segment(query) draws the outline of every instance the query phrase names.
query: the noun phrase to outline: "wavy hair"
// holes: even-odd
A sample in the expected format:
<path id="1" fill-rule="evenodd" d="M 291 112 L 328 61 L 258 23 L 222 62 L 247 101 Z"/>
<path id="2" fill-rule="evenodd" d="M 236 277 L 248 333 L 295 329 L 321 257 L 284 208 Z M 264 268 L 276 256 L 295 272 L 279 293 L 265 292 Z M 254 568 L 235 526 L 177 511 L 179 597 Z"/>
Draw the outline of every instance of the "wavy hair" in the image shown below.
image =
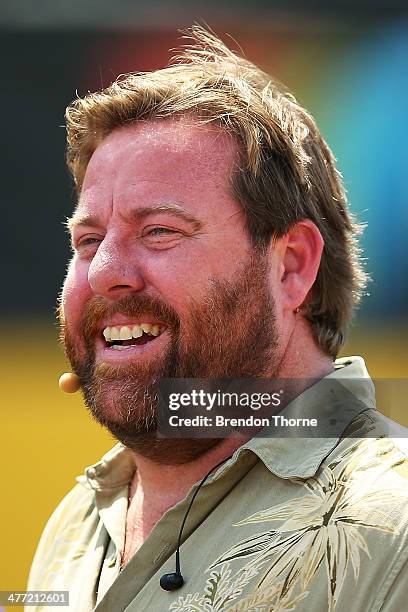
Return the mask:
<path id="1" fill-rule="evenodd" d="M 348 324 L 366 286 L 367 276 L 363 268 L 357 239 L 362 229 L 350 213 L 340 174 L 336 167 L 332 152 L 324 140 L 312 116 L 276 81 L 252 63 L 236 54 L 211 32 L 199 26 L 193 26 L 185 36 L 192 42 L 185 45 L 166 68 L 151 72 L 124 74 L 104 90 L 76 99 L 66 110 L 67 134 L 67 161 L 79 195 L 88 163 L 98 144 L 115 128 L 138 121 L 188 115 L 198 122 L 214 123 L 236 140 L 239 153 L 239 161 L 231 179 L 233 192 L 245 211 L 247 226 L 253 245 L 263 247 L 287 233 L 294 224 L 305 219 L 311 219 L 320 230 L 324 241 L 324 249 L 316 280 L 301 309 L 310 323 L 318 346 L 334 359 L 344 342 Z"/>

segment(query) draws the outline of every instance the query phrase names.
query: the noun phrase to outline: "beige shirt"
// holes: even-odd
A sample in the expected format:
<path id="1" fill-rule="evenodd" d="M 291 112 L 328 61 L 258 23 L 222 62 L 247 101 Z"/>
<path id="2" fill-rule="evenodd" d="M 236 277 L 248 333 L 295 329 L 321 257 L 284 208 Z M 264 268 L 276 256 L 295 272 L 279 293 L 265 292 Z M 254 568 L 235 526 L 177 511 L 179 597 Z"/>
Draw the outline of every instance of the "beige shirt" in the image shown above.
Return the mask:
<path id="1" fill-rule="evenodd" d="M 135 471 L 131 452 L 119 444 L 85 472 L 51 517 L 44 531 L 33 562 L 28 588 L 34 590 L 69 590 L 71 610 L 77 612 L 167 611 L 190 612 L 240 611 L 359 612 L 402 612 L 408 608 L 408 467 L 406 441 L 399 430 L 388 432 L 393 425 L 375 410 L 374 390 L 361 357 L 336 360 L 336 371 L 306 391 L 290 404 L 283 412 L 287 417 L 336 415 L 331 436 L 300 438 L 289 430 L 265 437 L 257 436 L 239 448 L 229 460 L 212 474 L 200 490 L 188 516 L 181 548 L 181 569 L 186 583 L 178 590 L 166 593 L 158 584 L 162 574 L 175 571 L 174 554 L 181 522 L 197 485 L 193 486 L 186 498 L 167 511 L 128 564 L 120 572 L 120 558 L 123 547 L 129 483 Z M 347 435 L 341 435 L 348 423 Z"/>

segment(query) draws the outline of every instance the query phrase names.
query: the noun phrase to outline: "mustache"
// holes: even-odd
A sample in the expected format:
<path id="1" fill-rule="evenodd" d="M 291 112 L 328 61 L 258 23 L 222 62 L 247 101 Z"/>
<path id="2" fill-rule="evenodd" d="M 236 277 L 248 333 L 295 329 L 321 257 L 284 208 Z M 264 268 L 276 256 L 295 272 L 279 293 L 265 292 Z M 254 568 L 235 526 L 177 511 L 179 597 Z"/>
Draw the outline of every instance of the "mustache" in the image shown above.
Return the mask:
<path id="1" fill-rule="evenodd" d="M 98 296 L 91 298 L 85 307 L 81 317 L 80 326 L 81 332 L 86 343 L 90 343 L 99 332 L 101 322 L 112 317 L 116 314 L 121 314 L 130 318 L 138 319 L 144 315 L 148 315 L 158 320 L 176 332 L 180 326 L 180 319 L 176 312 L 161 299 L 147 296 L 131 295 L 127 295 L 115 301 L 109 301 L 102 297 Z M 63 328 L 66 326 L 65 319 L 62 307 L 60 305 L 59 310 L 59 318 Z"/>

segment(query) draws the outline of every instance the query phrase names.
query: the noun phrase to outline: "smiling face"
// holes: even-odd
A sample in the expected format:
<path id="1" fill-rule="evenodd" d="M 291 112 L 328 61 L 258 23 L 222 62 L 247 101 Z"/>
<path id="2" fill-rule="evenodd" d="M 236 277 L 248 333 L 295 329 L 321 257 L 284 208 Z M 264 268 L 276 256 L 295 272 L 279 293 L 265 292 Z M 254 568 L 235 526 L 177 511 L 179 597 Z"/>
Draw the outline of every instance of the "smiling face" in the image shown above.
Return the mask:
<path id="1" fill-rule="evenodd" d="M 98 146 L 89 163 L 78 206 L 70 223 L 74 253 L 63 288 L 60 313 L 63 337 L 73 368 L 80 376 L 86 402 L 95 417 L 129 447 L 155 456 L 166 453 L 166 444 L 155 445 L 155 410 L 152 391 L 160 377 L 220 377 L 261 376 L 272 370 L 277 346 L 273 301 L 268 286 L 265 256 L 251 248 L 243 210 L 230 193 L 230 178 L 237 156 L 235 143 L 215 127 L 193 125 L 185 119 L 141 123 L 116 129 Z M 205 441 L 188 440 L 179 452 L 181 462 L 205 451 Z"/>

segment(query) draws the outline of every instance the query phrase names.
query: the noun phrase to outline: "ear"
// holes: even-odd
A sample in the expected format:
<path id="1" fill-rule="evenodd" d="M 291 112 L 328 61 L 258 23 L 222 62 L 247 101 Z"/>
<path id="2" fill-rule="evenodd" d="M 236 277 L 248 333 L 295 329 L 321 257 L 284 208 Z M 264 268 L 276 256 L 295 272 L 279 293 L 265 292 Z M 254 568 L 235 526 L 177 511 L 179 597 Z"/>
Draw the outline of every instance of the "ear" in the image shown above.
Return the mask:
<path id="1" fill-rule="evenodd" d="M 324 243 L 321 233 L 315 224 L 308 219 L 297 223 L 281 238 L 275 242 L 275 248 L 279 259 L 278 274 L 278 283 L 280 283 L 280 294 L 282 309 L 294 311 L 300 307 L 306 298 L 316 278 L 320 264 Z"/>

